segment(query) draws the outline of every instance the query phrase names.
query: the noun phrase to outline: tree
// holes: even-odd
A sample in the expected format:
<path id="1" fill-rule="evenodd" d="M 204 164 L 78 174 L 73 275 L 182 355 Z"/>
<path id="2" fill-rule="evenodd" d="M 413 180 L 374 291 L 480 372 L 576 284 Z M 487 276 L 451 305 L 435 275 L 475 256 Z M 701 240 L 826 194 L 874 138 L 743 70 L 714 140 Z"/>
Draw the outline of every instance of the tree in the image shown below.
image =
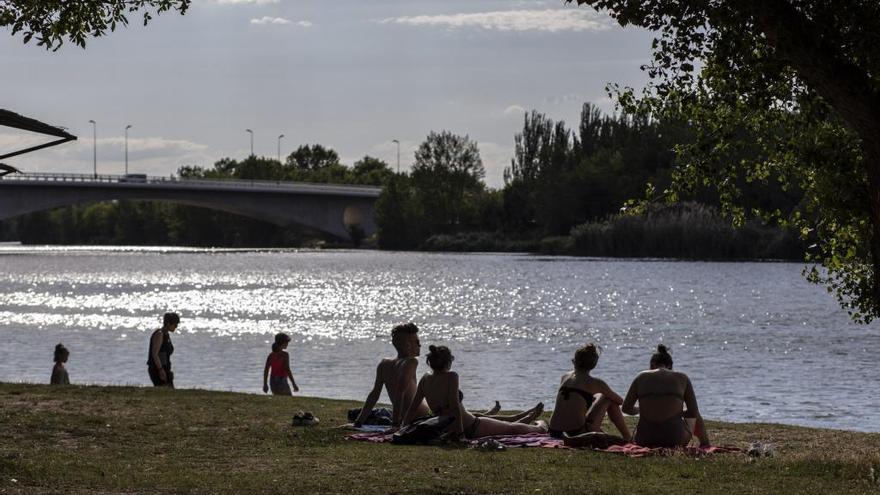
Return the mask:
<path id="1" fill-rule="evenodd" d="M 301 145 L 286 158 L 286 167 L 294 169 L 312 171 L 336 165 L 340 163 L 338 154 L 330 148 L 326 148 L 319 144 L 313 145 Z"/>
<path id="2" fill-rule="evenodd" d="M 38 0 L 3 0 L 0 4 L 0 26 L 11 27 L 12 35 L 21 34 L 24 42 L 28 43 L 35 37 L 38 45 L 53 50 L 60 48 L 66 39 L 84 48 L 87 38 L 104 36 L 108 31 L 114 31 L 118 25 L 127 26 L 129 15 L 143 10 L 143 25 L 148 24 L 154 14 L 174 10 L 184 14 L 190 5 L 192 0 Z"/>
<path id="3" fill-rule="evenodd" d="M 385 161 L 366 155 L 362 159 L 355 162 L 352 170 L 353 180 L 356 184 L 373 185 L 381 185 L 389 180 L 394 173 Z"/>
<path id="4" fill-rule="evenodd" d="M 427 220 L 432 221 L 431 233 L 444 233 L 455 229 L 460 220 L 464 202 L 468 193 L 481 192 L 485 188 L 482 180 L 485 175 L 485 170 L 479 152 L 477 144 L 467 136 L 459 136 L 448 131 L 436 132 L 432 131 L 416 151 L 412 172 L 412 180 Z"/>
<path id="5" fill-rule="evenodd" d="M 743 223 L 746 213 L 740 202 L 740 184 L 778 180 L 783 189 L 800 188 L 805 192 L 802 207 L 787 217 L 774 211 L 762 213 L 784 225 L 792 225 L 816 242 L 807 256 L 825 268 L 807 270 L 808 280 L 826 284 L 856 321 L 868 322 L 880 314 L 880 70 L 880 5 L 876 2 L 833 0 L 697 0 L 686 2 L 637 2 L 629 0 L 576 0 L 608 13 L 622 25 L 634 24 L 658 33 L 653 43 L 653 59 L 645 68 L 652 82 L 643 92 L 611 86 L 623 107 L 658 117 L 671 117 L 692 123 L 695 142 L 678 148 L 673 188 L 667 192 L 670 201 L 700 185 L 711 185 L 718 189 L 724 211 L 737 223 Z"/>

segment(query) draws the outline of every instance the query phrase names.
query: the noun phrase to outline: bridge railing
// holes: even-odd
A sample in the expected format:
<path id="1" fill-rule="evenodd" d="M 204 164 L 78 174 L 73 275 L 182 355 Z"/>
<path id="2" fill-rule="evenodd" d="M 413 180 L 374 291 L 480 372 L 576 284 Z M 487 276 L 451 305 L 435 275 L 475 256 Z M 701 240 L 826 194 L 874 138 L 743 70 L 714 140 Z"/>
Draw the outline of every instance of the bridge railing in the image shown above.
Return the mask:
<path id="1" fill-rule="evenodd" d="M 218 187 L 276 189 L 323 192 L 334 192 L 347 193 L 353 192 L 368 193 L 377 192 L 382 188 L 375 186 L 278 181 L 227 179 L 209 179 L 183 178 L 175 176 L 148 176 L 141 174 L 115 175 L 109 174 L 45 173 L 17 173 L 0 177 L 0 181 L 33 181 L 56 182 L 85 183 L 101 183 L 170 185 L 174 184 L 191 187 Z"/>

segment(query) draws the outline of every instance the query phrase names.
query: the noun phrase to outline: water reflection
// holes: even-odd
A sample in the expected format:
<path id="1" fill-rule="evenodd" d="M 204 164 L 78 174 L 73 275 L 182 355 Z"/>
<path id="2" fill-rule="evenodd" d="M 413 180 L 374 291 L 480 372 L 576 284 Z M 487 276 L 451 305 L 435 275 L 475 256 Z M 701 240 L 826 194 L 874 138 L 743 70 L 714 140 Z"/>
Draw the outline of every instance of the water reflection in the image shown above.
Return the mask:
<path id="1" fill-rule="evenodd" d="M 421 326 L 424 343 L 447 343 L 453 348 L 471 407 L 485 407 L 498 398 L 511 407 L 527 407 L 540 400 L 550 403 L 560 374 L 568 368 L 573 348 L 591 339 L 605 349 L 598 373 L 623 394 L 635 372 L 646 367 L 652 348 L 661 340 L 672 347 L 677 366 L 692 375 L 707 418 L 772 421 L 878 431 L 880 419 L 862 416 L 865 408 L 880 408 L 880 400 L 861 391 L 876 388 L 875 365 L 867 350 L 880 348 L 876 328 L 854 326 L 823 289 L 802 281 L 799 264 L 702 263 L 598 260 L 502 255 L 464 255 L 366 252 L 274 251 L 267 252 L 169 249 L 35 249 L 0 247 L 0 380 L 47 381 L 53 344 L 63 340 L 72 353 L 68 369 L 76 382 L 146 384 L 146 339 L 165 310 L 179 311 L 184 317 L 176 342 L 175 362 L 178 385 L 259 392 L 261 368 L 272 334 L 283 330 L 294 337 L 291 347 L 297 381 L 308 395 L 362 399 L 369 388 L 376 359 L 391 354 L 386 332 L 397 322 L 412 320 Z M 815 402 L 818 389 L 825 400 L 840 406 L 830 412 Z"/>

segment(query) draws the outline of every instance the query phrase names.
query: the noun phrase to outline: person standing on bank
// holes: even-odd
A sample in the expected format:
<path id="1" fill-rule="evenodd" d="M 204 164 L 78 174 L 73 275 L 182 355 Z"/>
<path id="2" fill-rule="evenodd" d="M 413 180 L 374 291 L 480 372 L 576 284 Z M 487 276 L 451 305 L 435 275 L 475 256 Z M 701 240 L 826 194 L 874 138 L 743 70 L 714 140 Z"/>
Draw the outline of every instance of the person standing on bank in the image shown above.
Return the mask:
<path id="1" fill-rule="evenodd" d="M 292 394 L 288 381 L 289 380 L 295 392 L 299 392 L 299 388 L 294 379 L 290 366 L 290 360 L 289 355 L 286 350 L 291 340 L 290 336 L 285 333 L 277 333 L 272 346 L 272 352 L 268 355 L 264 369 L 263 378 L 263 389 L 264 393 L 268 393 L 271 388 L 272 395 L 284 395 L 291 396 Z"/>
<path id="2" fill-rule="evenodd" d="M 174 389 L 173 381 L 174 377 L 171 367 L 170 357 L 174 351 L 174 347 L 169 334 L 176 330 L 180 322 L 180 318 L 178 314 L 169 312 L 164 314 L 162 328 L 155 330 L 151 336 L 147 362 L 148 368 L 148 373 L 154 386 L 167 386 Z"/>

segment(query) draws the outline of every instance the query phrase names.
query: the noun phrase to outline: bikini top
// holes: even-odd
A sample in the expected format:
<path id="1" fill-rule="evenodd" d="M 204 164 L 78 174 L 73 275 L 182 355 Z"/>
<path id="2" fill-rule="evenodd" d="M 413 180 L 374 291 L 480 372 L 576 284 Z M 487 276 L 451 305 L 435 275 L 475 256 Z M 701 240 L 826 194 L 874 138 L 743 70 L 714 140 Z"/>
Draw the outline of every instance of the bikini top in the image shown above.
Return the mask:
<path id="1" fill-rule="evenodd" d="M 443 415 L 443 411 L 447 408 L 444 406 L 442 406 L 433 411 L 435 415 Z M 459 400 L 460 404 L 462 402 L 464 397 L 464 396 L 460 389 L 458 393 Z"/>
<path id="2" fill-rule="evenodd" d="M 564 400 L 569 400 L 572 392 L 580 396 L 584 399 L 588 406 L 591 405 L 594 399 L 593 395 L 581 389 L 573 387 L 561 386 L 559 389 L 559 393 L 561 393 Z"/>

